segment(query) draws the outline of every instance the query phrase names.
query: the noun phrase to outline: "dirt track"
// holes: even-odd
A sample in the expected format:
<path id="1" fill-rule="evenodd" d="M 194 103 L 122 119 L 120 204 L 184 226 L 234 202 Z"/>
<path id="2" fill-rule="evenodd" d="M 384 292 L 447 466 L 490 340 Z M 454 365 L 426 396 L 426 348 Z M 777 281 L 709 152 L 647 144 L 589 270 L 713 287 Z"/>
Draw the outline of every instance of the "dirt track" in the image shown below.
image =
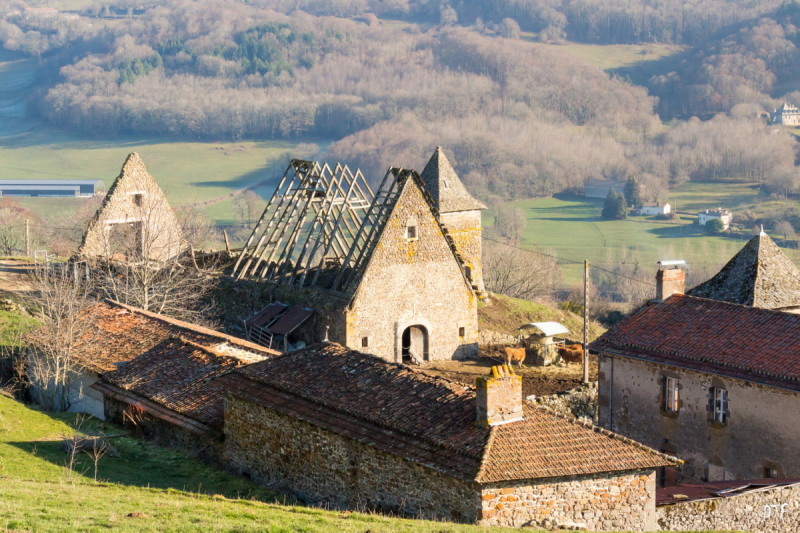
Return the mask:
<path id="1" fill-rule="evenodd" d="M 33 289 L 29 281 L 27 273 L 32 267 L 29 262 L 21 260 L 9 259 L 0 259 L 0 296 L 7 295 L 23 295 L 29 292 Z"/>

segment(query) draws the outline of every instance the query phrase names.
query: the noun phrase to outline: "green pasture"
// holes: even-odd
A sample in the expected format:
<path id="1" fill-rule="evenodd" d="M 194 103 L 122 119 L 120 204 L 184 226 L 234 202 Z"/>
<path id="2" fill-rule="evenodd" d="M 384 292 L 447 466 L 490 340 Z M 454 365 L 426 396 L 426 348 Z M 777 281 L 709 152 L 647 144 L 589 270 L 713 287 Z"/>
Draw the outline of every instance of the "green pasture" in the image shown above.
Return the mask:
<path id="1" fill-rule="evenodd" d="M 291 499 L 202 463 L 181 453 L 124 435 L 122 428 L 92 419 L 85 420 L 80 427 L 82 434 L 111 435 L 116 452 L 99 459 L 98 480 L 94 481 L 94 467 L 88 456 L 80 453 L 72 470 L 66 467 L 68 456 L 63 447 L 63 440 L 75 432 L 78 422 L 75 414 L 55 414 L 38 411 L 0 394 L 0 531 L 270 531 L 417 532 L 476 532 L 490 529 L 447 523 L 418 521 L 345 511 L 329 511 L 292 504 Z"/>
<path id="2" fill-rule="evenodd" d="M 583 260 L 604 268 L 610 268 L 620 263 L 638 264 L 643 269 L 655 269 L 655 262 L 664 259 L 685 259 L 691 268 L 712 270 L 721 266 L 742 247 L 749 235 L 735 236 L 708 236 L 703 229 L 692 225 L 693 216 L 685 216 L 673 221 L 658 221 L 651 217 L 631 217 L 627 220 L 609 221 L 600 218 L 603 200 L 586 198 L 574 195 L 560 195 L 555 198 L 542 198 L 515 202 L 504 207 L 521 209 L 527 222 L 521 236 L 521 246 L 552 250 L 561 259 L 565 285 L 579 284 L 582 278 Z M 487 217 L 486 226 L 492 226 L 492 219 Z M 569 259 L 581 264 L 569 264 Z"/>
<path id="3" fill-rule="evenodd" d="M 652 43 L 636 45 L 595 45 L 569 42 L 558 46 L 566 52 L 582 59 L 588 63 L 603 70 L 611 70 L 638 65 L 644 63 L 662 60 L 685 50 L 686 47 L 680 45 L 658 44 Z"/>

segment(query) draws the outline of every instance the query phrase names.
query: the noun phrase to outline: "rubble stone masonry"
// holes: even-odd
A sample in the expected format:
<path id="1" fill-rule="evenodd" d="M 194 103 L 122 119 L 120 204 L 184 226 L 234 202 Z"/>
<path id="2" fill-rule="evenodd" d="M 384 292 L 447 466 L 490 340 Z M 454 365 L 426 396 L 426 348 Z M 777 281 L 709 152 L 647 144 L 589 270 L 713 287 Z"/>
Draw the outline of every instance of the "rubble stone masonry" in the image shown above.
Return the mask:
<path id="1" fill-rule="evenodd" d="M 310 502 L 357 509 L 377 509 L 413 517 L 474 523 L 480 506 L 477 485 L 453 478 L 421 465 L 384 452 L 356 441 L 239 398 L 229 396 L 226 402 L 225 421 L 226 447 L 226 466 L 235 472 L 249 474 L 253 480 L 292 492 Z"/>
<path id="2" fill-rule="evenodd" d="M 795 533 L 800 525 L 800 485 L 794 485 L 750 492 L 736 496 L 700 501 L 685 502 L 659 507 L 657 511 L 659 528 L 664 531 L 723 530 L 738 530 L 769 533 Z"/>
<path id="3" fill-rule="evenodd" d="M 347 346 L 366 351 L 389 361 L 400 362 L 403 330 L 411 326 L 422 326 L 428 333 L 428 355 L 430 360 L 446 360 L 472 357 L 477 354 L 478 329 L 477 312 L 477 299 L 467 283 L 434 215 L 415 181 L 409 181 L 405 186 L 376 246 L 347 317 Z M 414 224 L 416 237 L 408 238 L 407 228 Z M 364 337 L 368 339 L 366 345 L 361 343 Z"/>
<path id="4" fill-rule="evenodd" d="M 655 474 L 642 471 L 617 474 L 601 474 L 580 479 L 562 478 L 499 486 L 488 486 L 482 490 L 481 518 L 479 523 L 484 526 L 498 526 L 552 528 L 564 527 L 583 528 L 590 530 L 655 530 Z"/>

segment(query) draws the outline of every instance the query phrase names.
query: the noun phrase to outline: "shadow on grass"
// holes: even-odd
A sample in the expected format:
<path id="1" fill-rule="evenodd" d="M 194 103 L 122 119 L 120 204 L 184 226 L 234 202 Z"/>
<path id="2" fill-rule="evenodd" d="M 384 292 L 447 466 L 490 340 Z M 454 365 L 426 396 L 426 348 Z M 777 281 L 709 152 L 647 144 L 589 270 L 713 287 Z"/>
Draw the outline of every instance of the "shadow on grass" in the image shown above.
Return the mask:
<path id="1" fill-rule="evenodd" d="M 651 228 L 646 231 L 660 238 L 699 238 L 713 236 L 708 234 L 704 227 L 691 224 L 682 224 L 680 225 L 673 225 L 665 227 Z"/>
<path id="2" fill-rule="evenodd" d="M 287 501 L 286 496 L 227 473 L 175 449 L 163 447 L 148 441 L 128 436 L 125 428 L 92 418 L 87 418 L 82 421 L 74 414 L 44 413 L 53 419 L 64 422 L 80 433 L 95 436 L 106 435 L 113 448 L 112 452 L 100 458 L 96 480 L 123 485 L 174 490 L 273 503 Z M 33 456 L 64 468 L 64 475 L 75 475 L 91 481 L 94 477 L 94 464 L 91 457 L 83 452 L 76 454 L 71 474 L 67 466 L 70 458 L 65 442 L 66 434 L 46 439 L 7 443 Z"/>
<path id="3" fill-rule="evenodd" d="M 191 183 L 194 187 L 224 187 L 238 190 L 246 187 L 264 184 L 277 184 L 284 172 L 287 164 L 284 157 L 278 159 L 250 172 L 243 174 L 232 180 L 195 181 Z"/>

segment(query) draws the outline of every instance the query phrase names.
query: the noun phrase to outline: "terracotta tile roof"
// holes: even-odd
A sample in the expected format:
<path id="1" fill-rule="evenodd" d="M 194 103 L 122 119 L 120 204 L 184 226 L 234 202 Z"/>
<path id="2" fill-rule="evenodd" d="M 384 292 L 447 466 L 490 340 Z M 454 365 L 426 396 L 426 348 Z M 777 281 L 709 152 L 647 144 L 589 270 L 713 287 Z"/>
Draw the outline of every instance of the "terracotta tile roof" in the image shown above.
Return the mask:
<path id="1" fill-rule="evenodd" d="M 589 346 L 591 350 L 728 376 L 743 380 L 800 391 L 800 315 L 762 309 L 677 294 L 660 303 L 646 306 L 613 327 Z"/>
<path id="2" fill-rule="evenodd" d="M 441 147 L 437 148 L 420 175 L 427 191 L 433 199 L 436 207 L 440 213 L 486 209 L 486 205 L 477 200 L 468 192 L 444 153 Z"/>
<path id="3" fill-rule="evenodd" d="M 294 417 L 461 479 L 483 483 L 502 480 L 529 479 L 652 468 L 675 463 L 672 459 L 622 437 L 560 417 L 543 408 L 525 406 L 525 420 L 489 428 L 476 425 L 476 395 L 473 388 L 333 344 L 314 346 L 263 362 L 237 369 L 224 378 L 233 395 Z"/>
<path id="4" fill-rule="evenodd" d="M 252 362 L 280 353 L 256 344 L 207 328 L 129 306 L 116 302 L 106 301 L 95 304 L 86 311 L 86 320 L 91 324 L 88 330 L 76 344 L 76 355 L 78 362 L 87 368 L 100 373 L 116 370 L 118 363 L 126 362 L 144 353 L 171 337 L 181 337 L 207 347 L 225 345 L 232 352 L 246 358 L 249 353 Z"/>
<path id="5" fill-rule="evenodd" d="M 688 291 L 689 295 L 768 309 L 775 309 L 800 306 L 800 271 L 783 253 L 770 237 L 763 233 L 754 237 L 712 278 Z"/>
<path id="6" fill-rule="evenodd" d="M 251 362 L 216 351 L 182 338 L 171 337 L 123 365 L 119 369 L 104 375 L 101 381 L 115 387 L 114 393 L 119 394 L 126 392 L 131 399 L 144 398 L 167 409 L 167 413 L 174 412 L 199 422 L 210 428 L 221 428 L 223 419 L 224 385 L 216 379 L 235 368 Z M 153 411 L 154 416 L 159 416 L 160 412 Z"/>
<path id="7" fill-rule="evenodd" d="M 745 493 L 800 484 L 800 479 L 786 479 L 769 478 L 754 480 L 718 481 L 703 483 L 675 485 L 656 489 L 656 506 L 662 506 L 697 501 L 737 496 Z"/>

